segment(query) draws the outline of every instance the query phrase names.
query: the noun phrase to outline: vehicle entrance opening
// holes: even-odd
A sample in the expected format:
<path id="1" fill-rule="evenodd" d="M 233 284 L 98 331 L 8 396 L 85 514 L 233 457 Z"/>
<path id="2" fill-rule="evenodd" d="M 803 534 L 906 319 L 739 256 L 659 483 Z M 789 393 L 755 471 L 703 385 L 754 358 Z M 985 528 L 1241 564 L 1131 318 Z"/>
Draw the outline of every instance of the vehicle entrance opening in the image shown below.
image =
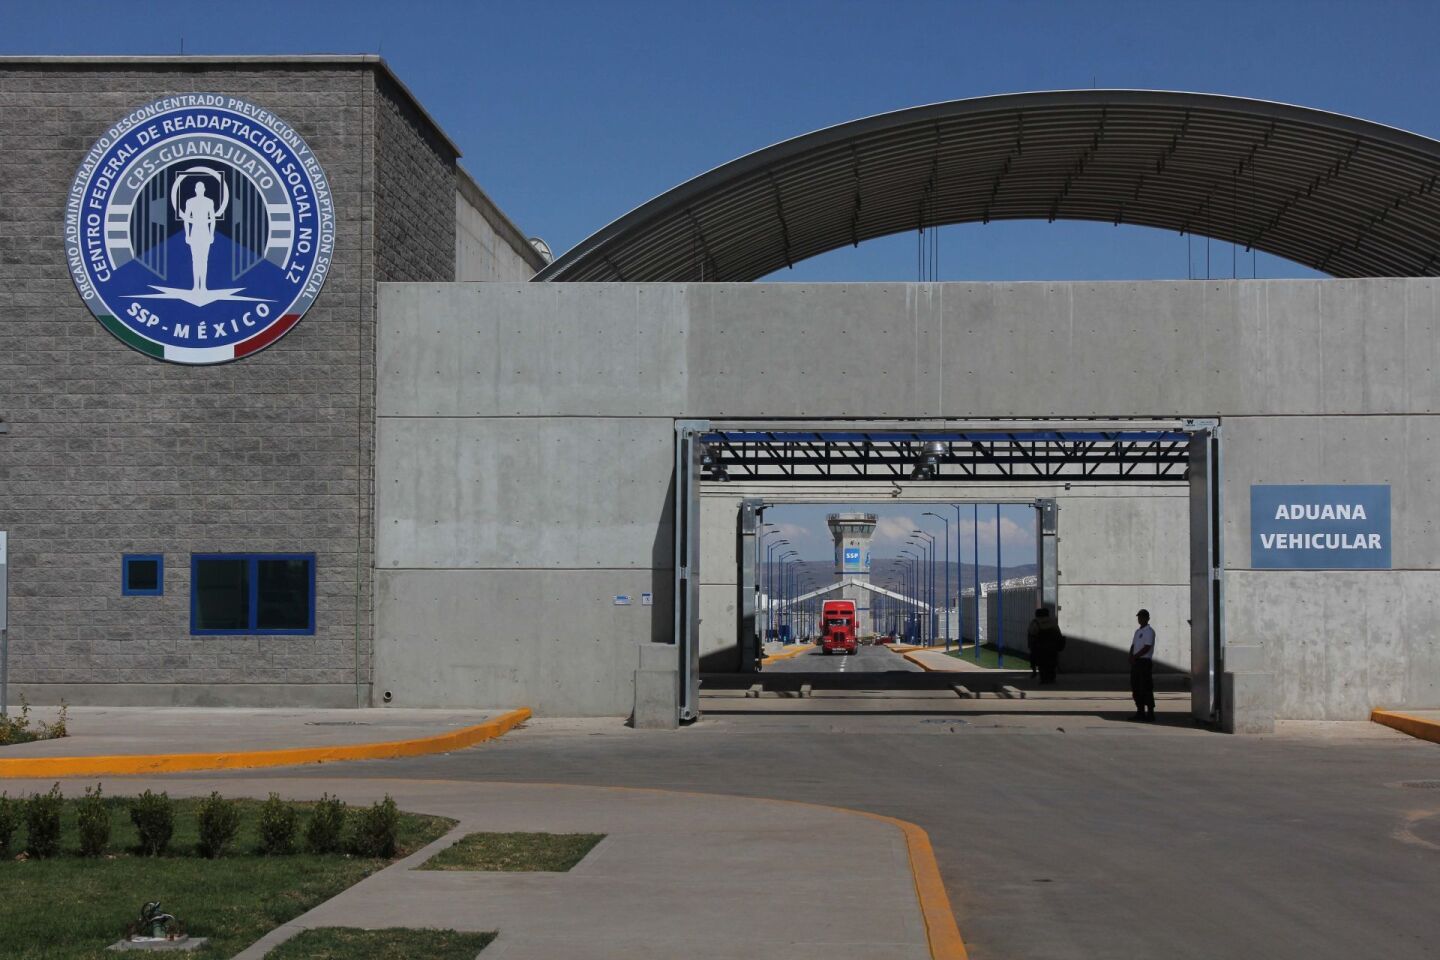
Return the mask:
<path id="1" fill-rule="evenodd" d="M 1157 689 L 1174 716 L 1213 722 L 1218 708 L 1214 676 L 1219 657 L 1216 462 L 1219 425 L 1212 421 L 1174 421 L 1115 424 L 1028 422 L 1022 424 L 850 425 L 837 429 L 691 423 L 680 434 L 694 460 L 694 480 L 678 493 L 692 505 L 686 547 L 689 604 L 697 615 L 686 640 L 694 684 L 693 711 L 765 710 L 772 700 L 814 700 L 809 709 L 877 709 L 880 698 L 900 712 L 943 710 L 1126 711 L 1129 701 L 1130 641 L 1142 606 L 1155 615 Z M 1043 682 L 1055 625 L 1063 639 L 1052 660 L 1058 682 Z"/>

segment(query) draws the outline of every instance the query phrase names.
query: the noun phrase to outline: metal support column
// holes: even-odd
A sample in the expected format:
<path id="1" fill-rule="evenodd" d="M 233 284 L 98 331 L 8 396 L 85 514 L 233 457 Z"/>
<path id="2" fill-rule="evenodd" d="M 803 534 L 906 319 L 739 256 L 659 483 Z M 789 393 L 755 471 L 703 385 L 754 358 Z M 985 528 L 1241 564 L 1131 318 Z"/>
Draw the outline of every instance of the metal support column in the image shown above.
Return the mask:
<path id="1" fill-rule="evenodd" d="M 693 720 L 699 716 L 699 589 L 700 533 L 699 484 L 702 449 L 698 436 L 709 426 L 708 421 L 682 421 L 675 422 L 676 436 L 675 487 L 673 513 L 675 545 L 674 560 L 674 642 L 677 647 L 679 675 L 678 713 L 681 721 Z"/>
<path id="2" fill-rule="evenodd" d="M 1191 673 L 1192 717 L 1207 724 L 1217 722 L 1221 711 L 1219 682 L 1224 646 L 1222 615 L 1223 560 L 1221 551 L 1222 511 L 1220 464 L 1220 426 L 1217 420 L 1193 420 L 1185 424 L 1190 431 L 1189 459 L 1191 626 Z"/>
<path id="3" fill-rule="evenodd" d="M 761 658 L 760 652 L 763 648 L 759 635 L 760 626 L 757 618 L 758 585 L 756 555 L 758 526 L 763 508 L 763 500 L 747 499 L 741 502 L 737 527 L 737 555 L 739 559 L 737 607 L 740 611 L 737 640 L 739 655 L 738 669 L 743 672 L 753 671 Z"/>
<path id="4" fill-rule="evenodd" d="M 1041 606 L 1048 608 L 1058 620 L 1058 598 L 1058 503 L 1053 499 L 1037 500 L 1037 550 L 1039 581 L 1038 594 Z"/>

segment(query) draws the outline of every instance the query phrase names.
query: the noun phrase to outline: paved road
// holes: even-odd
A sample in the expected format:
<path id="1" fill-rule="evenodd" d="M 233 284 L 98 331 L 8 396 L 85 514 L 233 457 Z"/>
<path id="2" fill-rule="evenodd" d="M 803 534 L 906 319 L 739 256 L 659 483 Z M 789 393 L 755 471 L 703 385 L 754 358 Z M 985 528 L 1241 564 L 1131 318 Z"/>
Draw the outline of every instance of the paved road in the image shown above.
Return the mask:
<path id="1" fill-rule="evenodd" d="M 1101 960 L 1244 957 L 1290 960 L 1353 960 L 1357 957 L 1431 960 L 1440 941 L 1440 790 L 1400 787 L 1399 781 L 1440 780 L 1440 748 L 1369 724 L 1341 724 L 1330 733 L 1240 739 L 1198 730 L 1180 718 L 1154 726 L 1127 723 L 1114 713 L 953 716 L 914 714 L 716 716 L 678 732 L 632 732 L 615 721 L 537 721 L 497 742 L 449 755 L 293 769 L 296 776 L 392 777 L 635 785 L 832 803 L 902 817 L 928 829 L 974 960 Z"/>
<path id="2" fill-rule="evenodd" d="M 769 664 L 763 668 L 762 675 L 788 673 L 843 673 L 848 674 L 865 673 L 923 672 L 920 668 L 897 654 L 882 647 L 860 645 L 855 655 L 824 655 L 818 648 L 812 652 Z"/>

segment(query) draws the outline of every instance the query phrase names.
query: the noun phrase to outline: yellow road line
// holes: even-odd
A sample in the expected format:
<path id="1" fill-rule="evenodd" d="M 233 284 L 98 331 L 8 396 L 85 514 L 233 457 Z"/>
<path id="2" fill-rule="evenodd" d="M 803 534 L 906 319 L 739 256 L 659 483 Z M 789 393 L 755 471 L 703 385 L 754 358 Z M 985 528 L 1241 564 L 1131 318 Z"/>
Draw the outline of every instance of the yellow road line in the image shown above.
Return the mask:
<path id="1" fill-rule="evenodd" d="M 267 750 L 184 754 L 65 756 L 0 759 L 0 779 L 157 774 L 190 771 L 270 767 L 349 760 L 378 759 L 414 756 L 452 751 L 502 736 L 531 716 L 530 709 L 521 707 L 480 724 L 441 734 L 420 738 L 385 742 Z"/>
<path id="2" fill-rule="evenodd" d="M 1370 713 L 1372 721 L 1392 728 L 1417 738 L 1440 743 L 1440 722 L 1417 717 L 1396 711 L 1375 709 Z"/>

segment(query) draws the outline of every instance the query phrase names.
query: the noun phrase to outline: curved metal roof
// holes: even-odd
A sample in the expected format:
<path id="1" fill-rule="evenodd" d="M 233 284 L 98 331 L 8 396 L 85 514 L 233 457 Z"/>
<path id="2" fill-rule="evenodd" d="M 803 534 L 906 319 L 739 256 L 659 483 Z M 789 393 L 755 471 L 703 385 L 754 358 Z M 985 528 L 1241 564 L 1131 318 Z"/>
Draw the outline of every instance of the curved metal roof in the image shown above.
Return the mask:
<path id="1" fill-rule="evenodd" d="M 1081 90 L 993 96 L 912 108 L 819 130 L 746 155 L 674 188 L 601 229 L 535 276 L 546 281 L 749 281 L 842 245 L 934 225 L 1010 219 L 1082 220 L 1143 225 L 1241 243 L 1337 276 L 1418 276 L 1440 274 L 1440 142 L 1402 130 L 1329 112 L 1263 101 L 1205 94 L 1123 90 Z"/>

